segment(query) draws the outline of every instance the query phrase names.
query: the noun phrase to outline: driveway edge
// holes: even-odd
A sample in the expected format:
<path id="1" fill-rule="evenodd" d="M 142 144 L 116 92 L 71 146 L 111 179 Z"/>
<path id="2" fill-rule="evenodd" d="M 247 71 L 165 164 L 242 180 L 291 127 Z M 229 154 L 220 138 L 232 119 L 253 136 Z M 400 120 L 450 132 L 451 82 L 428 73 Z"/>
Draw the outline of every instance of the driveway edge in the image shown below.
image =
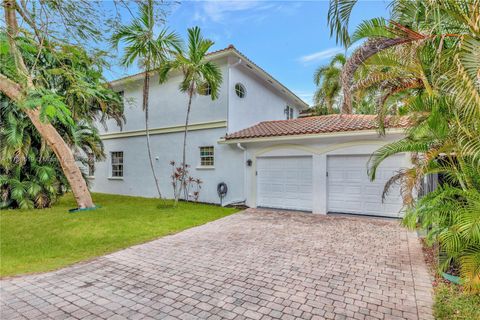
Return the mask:
<path id="1" fill-rule="evenodd" d="M 434 320 L 433 311 L 433 297 L 432 276 L 429 271 L 425 261 L 420 240 L 415 232 L 408 232 L 407 237 L 413 277 L 416 302 L 417 306 L 418 318 L 421 320 Z"/>

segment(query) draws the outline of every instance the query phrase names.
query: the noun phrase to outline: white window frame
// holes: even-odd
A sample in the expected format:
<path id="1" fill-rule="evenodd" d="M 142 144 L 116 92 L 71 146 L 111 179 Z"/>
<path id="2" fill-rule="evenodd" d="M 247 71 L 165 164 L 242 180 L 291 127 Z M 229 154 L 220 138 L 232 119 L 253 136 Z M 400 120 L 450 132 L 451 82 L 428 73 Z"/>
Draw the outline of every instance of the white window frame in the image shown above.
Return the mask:
<path id="1" fill-rule="evenodd" d="M 199 154 L 200 158 L 199 165 L 196 169 L 209 169 L 214 168 L 215 164 L 215 147 L 213 146 L 200 146 L 199 149 Z M 203 154 L 202 155 L 203 151 L 207 148 L 211 149 L 211 154 Z"/>
<path id="2" fill-rule="evenodd" d="M 239 82 L 234 85 L 234 90 L 237 97 L 237 98 L 242 99 L 244 99 L 246 97 L 247 93 L 246 86 Z M 240 87 L 242 92 L 243 92 L 243 96 L 240 96 L 240 90 L 237 90 L 237 86 L 239 86 Z"/>
<path id="3" fill-rule="evenodd" d="M 124 161 L 124 152 L 122 151 L 111 151 L 110 154 L 110 171 L 109 178 L 112 179 L 117 179 L 122 180 L 124 177 L 125 170 L 124 169 L 125 162 Z M 114 162 L 114 154 L 116 154 L 117 153 L 121 153 L 121 162 L 115 163 Z M 118 170 L 114 170 L 114 166 L 121 166 L 121 170 L 117 169 Z M 114 171 L 121 173 L 121 175 L 114 175 Z"/>
<path id="4" fill-rule="evenodd" d="M 287 105 L 285 109 L 286 117 L 287 120 L 294 119 L 294 108 L 290 106 Z"/>

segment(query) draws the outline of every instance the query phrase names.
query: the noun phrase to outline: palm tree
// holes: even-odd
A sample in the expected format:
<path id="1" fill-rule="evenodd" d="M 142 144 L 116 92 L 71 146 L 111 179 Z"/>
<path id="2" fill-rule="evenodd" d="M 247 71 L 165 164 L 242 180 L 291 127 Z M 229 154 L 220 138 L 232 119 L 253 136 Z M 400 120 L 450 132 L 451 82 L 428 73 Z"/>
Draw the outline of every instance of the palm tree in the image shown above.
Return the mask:
<path id="1" fill-rule="evenodd" d="M 193 98 L 198 92 L 204 93 L 206 87 L 210 88 L 210 96 L 212 100 L 217 99 L 219 94 L 219 88 L 222 82 L 222 75 L 220 69 L 213 63 L 205 59 L 209 49 L 213 46 L 214 42 L 208 39 L 202 37 L 200 27 L 188 28 L 188 45 L 187 52 L 179 52 L 174 60 L 163 64 L 160 68 L 159 76 L 161 82 L 165 82 L 170 71 L 175 70 L 181 71 L 183 75 L 183 79 L 178 90 L 188 95 L 188 101 L 186 113 L 183 143 L 182 158 L 182 171 L 181 184 L 183 187 L 185 178 L 186 166 L 186 145 L 190 112 Z M 175 196 L 175 201 L 177 204 L 180 193 L 181 187 Z"/>
<path id="2" fill-rule="evenodd" d="M 342 73 L 342 89 L 344 94 L 343 111 L 351 111 L 353 91 L 369 88 L 376 91 L 378 98 L 377 111 L 382 118 L 385 103 L 390 99 L 400 102 L 402 114 L 408 115 L 411 125 L 405 132 L 405 138 L 382 147 L 373 154 L 369 166 L 370 178 L 375 179 L 376 171 L 381 162 L 390 156 L 404 152 L 412 154 L 412 167 L 400 171 L 386 184 L 385 193 L 393 183 L 400 182 L 407 210 L 403 224 L 413 228 L 419 223 L 429 229 L 428 238 L 439 243 L 441 262 L 440 267 L 459 266 L 465 289 L 480 292 L 480 84 L 479 80 L 480 64 L 478 57 L 480 50 L 480 0 L 434 1 L 409 1 L 397 0 L 392 3 L 392 16 L 389 22 L 382 18 L 378 18 L 362 22 L 351 37 L 347 34 L 350 12 L 357 1 L 337 0 L 330 3 L 329 20 L 332 31 L 343 44 L 348 45 L 361 39 L 366 39 L 365 43 L 355 51 L 345 64 Z M 423 178 L 428 174 L 444 174 L 447 183 L 423 199 L 416 199 L 414 190 L 421 190 Z M 356 78 L 364 65 L 368 65 L 368 69 L 361 79 Z"/>
<path id="3" fill-rule="evenodd" d="M 41 106 L 35 106 L 32 108 L 24 108 L 24 112 L 47 144 L 53 151 L 61 166 L 63 172 L 69 184 L 79 208 L 88 208 L 95 207 L 86 182 L 82 175 L 80 170 L 76 163 L 72 152 L 54 126 L 50 123 L 42 121 L 41 116 Z M 29 70 L 19 49 L 17 43 L 19 35 L 19 24 L 17 18 L 17 6 L 15 1 L 11 0 L 3 0 L 3 3 L 8 42 L 8 56 L 1 62 L 11 62 L 13 73 L 22 81 L 17 81 L 0 73 L 0 91 L 7 96 L 10 100 L 20 103 L 26 99 L 25 92 L 29 91 L 32 92 L 37 89 L 31 74 L 35 71 Z"/>
<path id="4" fill-rule="evenodd" d="M 127 67 L 136 61 L 140 62 L 144 71 L 144 80 L 142 102 L 142 108 L 145 114 L 145 125 L 147 148 L 150 166 L 155 183 L 159 198 L 162 198 L 159 182 L 156 174 L 152 157 L 150 141 L 149 124 L 149 101 L 150 73 L 171 57 L 174 52 L 179 50 L 181 42 L 176 33 L 163 29 L 155 37 L 155 32 L 154 5 L 153 0 L 148 0 L 148 2 L 140 5 L 140 16 L 129 25 L 120 27 L 118 31 L 112 36 L 111 43 L 117 48 L 122 41 L 126 44 L 125 51 L 122 60 L 122 64 Z"/>
<path id="5" fill-rule="evenodd" d="M 318 67 L 314 74 L 314 82 L 317 87 L 314 96 L 314 103 L 317 105 L 326 105 L 329 114 L 334 113 L 334 107 L 337 102 L 341 88 L 340 76 L 343 66 L 346 61 L 345 55 L 340 53 L 333 57 L 329 64 Z"/>

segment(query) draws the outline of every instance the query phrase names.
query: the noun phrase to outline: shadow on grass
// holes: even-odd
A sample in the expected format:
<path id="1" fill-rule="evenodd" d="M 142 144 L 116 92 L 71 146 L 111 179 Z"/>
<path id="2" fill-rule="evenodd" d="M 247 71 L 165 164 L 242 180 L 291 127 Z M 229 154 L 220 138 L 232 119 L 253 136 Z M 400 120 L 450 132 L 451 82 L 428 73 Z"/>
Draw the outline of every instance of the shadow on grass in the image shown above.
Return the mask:
<path id="1" fill-rule="evenodd" d="M 178 205 L 176 206 L 175 207 L 174 203 L 168 203 L 162 202 L 156 206 L 157 209 L 162 210 L 174 210 L 178 209 Z"/>

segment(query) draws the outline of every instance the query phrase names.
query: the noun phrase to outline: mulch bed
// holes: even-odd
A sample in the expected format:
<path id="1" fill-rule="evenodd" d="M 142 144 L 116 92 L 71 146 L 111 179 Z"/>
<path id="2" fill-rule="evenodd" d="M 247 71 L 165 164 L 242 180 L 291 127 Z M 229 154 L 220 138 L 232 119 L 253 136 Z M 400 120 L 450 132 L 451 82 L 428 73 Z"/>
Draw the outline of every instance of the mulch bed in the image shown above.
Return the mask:
<path id="1" fill-rule="evenodd" d="M 445 279 L 439 273 L 437 268 L 438 262 L 437 254 L 434 246 L 428 246 L 424 238 L 421 238 L 422 247 L 424 258 L 431 273 L 434 277 L 432 284 L 435 287 L 442 283 L 445 284 L 450 284 L 452 283 Z M 446 271 L 448 273 L 456 276 L 460 275 L 458 269 L 452 267 Z"/>

